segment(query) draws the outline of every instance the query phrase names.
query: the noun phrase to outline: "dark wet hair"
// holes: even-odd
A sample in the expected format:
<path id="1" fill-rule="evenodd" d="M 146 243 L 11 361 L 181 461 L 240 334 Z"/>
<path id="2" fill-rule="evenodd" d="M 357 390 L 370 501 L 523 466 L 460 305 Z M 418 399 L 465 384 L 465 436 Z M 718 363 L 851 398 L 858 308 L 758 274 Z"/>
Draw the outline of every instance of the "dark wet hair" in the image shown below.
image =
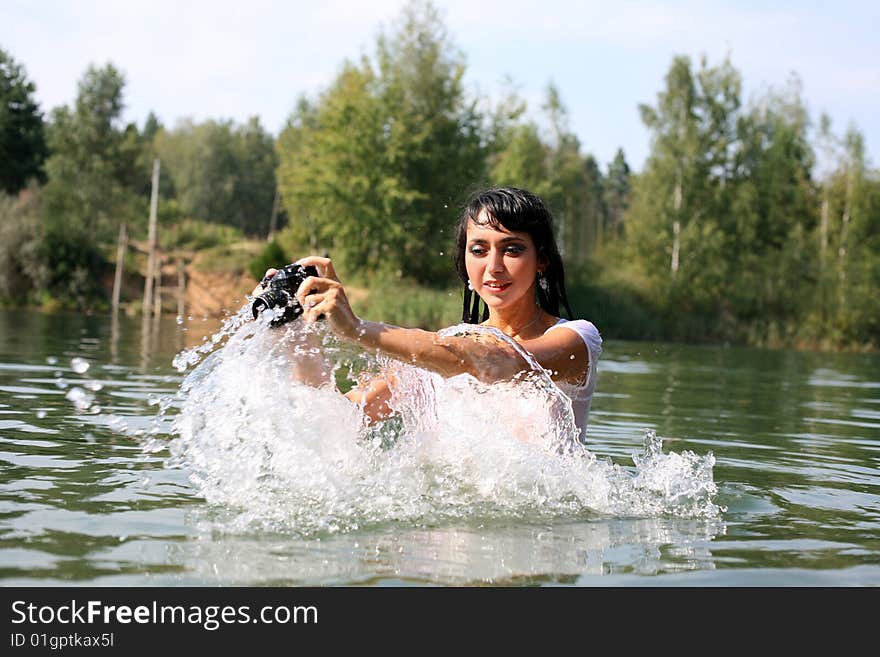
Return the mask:
<path id="1" fill-rule="evenodd" d="M 480 311 L 481 298 L 468 288 L 468 276 L 465 263 L 465 253 L 467 238 L 467 229 L 469 222 L 492 227 L 502 226 L 507 230 L 529 233 L 536 247 L 539 261 L 545 263 L 543 274 L 550 288 L 545 291 L 540 286 L 536 286 L 539 305 L 550 314 L 560 317 L 560 302 L 564 307 L 570 319 L 574 318 L 567 299 L 564 284 L 564 268 L 553 232 L 553 217 L 540 198 L 525 190 L 513 187 L 500 187 L 474 193 L 465 204 L 456 229 L 456 244 L 454 259 L 457 273 L 464 284 L 464 292 L 462 322 L 476 324 L 487 319 L 489 315 L 489 308 L 483 303 L 482 315 Z M 478 220 L 482 210 L 486 211 L 487 220 Z"/>

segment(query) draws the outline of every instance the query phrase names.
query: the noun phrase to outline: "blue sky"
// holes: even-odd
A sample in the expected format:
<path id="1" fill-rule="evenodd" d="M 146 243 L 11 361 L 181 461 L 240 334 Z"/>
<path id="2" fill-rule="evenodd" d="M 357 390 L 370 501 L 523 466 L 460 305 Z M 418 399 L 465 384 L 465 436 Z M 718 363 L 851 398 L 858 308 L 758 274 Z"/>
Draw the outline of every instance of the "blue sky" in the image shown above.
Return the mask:
<path id="1" fill-rule="evenodd" d="M 499 98 L 509 75 L 537 118 L 546 83 L 554 80 L 570 113 L 570 125 L 585 149 L 605 165 L 622 146 L 632 167 L 640 170 L 649 151 L 649 135 L 639 120 L 638 103 L 653 103 L 674 55 L 687 54 L 696 62 L 704 54 L 716 65 L 728 54 L 744 79 L 744 102 L 771 88 L 782 88 L 794 71 L 801 77 L 804 97 L 814 121 L 822 111 L 829 114 L 839 135 L 853 122 L 863 133 L 872 164 L 880 154 L 880 42 L 875 33 L 880 20 L 880 2 L 660 2 L 656 0 L 604 2 L 436 0 L 453 41 L 465 55 L 468 66 L 466 80 L 469 92 Z M 377 34 L 398 16 L 405 0 L 238 1 L 98 1 L 0 0 L 0 45 L 25 67 L 43 111 L 74 101 L 77 82 L 89 64 L 113 63 L 127 76 L 125 119 L 141 124 L 151 109 L 169 126 L 181 117 L 246 119 L 257 114 L 266 128 L 277 135 L 300 93 L 315 94 L 331 83 L 344 60 L 372 54 Z"/>

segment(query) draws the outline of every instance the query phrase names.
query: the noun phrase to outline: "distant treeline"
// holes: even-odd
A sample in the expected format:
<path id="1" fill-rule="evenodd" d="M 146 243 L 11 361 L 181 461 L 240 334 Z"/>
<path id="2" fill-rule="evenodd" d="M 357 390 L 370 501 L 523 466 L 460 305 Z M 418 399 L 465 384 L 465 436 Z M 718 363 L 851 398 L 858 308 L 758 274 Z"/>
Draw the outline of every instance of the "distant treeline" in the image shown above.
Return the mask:
<path id="1" fill-rule="evenodd" d="M 109 268 L 120 223 L 137 237 L 146 238 L 152 160 L 161 160 L 159 222 L 167 234 L 186 235 L 200 222 L 229 225 L 226 239 L 267 236 L 273 216 L 281 227 L 271 253 L 329 252 L 346 278 L 448 290 L 456 286 L 451 260 L 452 228 L 459 206 L 473 189 L 503 183 L 528 188 L 542 196 L 553 210 L 575 310 L 596 322 L 608 338 L 667 339 L 835 349 L 871 349 L 880 345 L 880 174 L 869 166 L 861 133 L 852 125 L 840 136 L 824 115 L 815 123 L 806 110 L 798 79 L 743 106 L 741 76 L 728 60 L 716 65 L 676 56 L 655 102 L 638 108 L 653 140 L 644 171 L 632 172 L 621 149 L 611 163 L 600 163 L 584 149 L 570 127 L 559 89 L 548 84 L 540 125 L 527 115 L 526 103 L 513 92 L 493 102 L 464 89 L 465 62 L 431 3 L 414 0 L 377 40 L 372 55 L 343 63 L 336 78 L 316 97 L 301 97 L 278 138 L 266 132 L 256 117 L 245 123 L 183 120 L 167 129 L 152 114 L 142 127 L 122 124 L 124 80 L 112 64 L 85 71 L 74 106 L 56 108 L 46 120 L 33 99 L 34 86 L 11 56 L 0 49 L 0 250 L 0 296 L 6 303 L 98 307 L 105 301 L 97 282 Z"/>

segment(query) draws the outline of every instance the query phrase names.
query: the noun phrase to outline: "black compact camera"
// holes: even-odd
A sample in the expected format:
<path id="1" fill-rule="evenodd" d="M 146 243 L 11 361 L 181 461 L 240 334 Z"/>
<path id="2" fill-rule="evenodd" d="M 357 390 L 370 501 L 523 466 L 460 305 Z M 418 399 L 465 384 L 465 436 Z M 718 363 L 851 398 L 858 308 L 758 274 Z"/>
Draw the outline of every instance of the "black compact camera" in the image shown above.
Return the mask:
<path id="1" fill-rule="evenodd" d="M 304 266 L 296 264 L 289 264 L 276 272 L 272 277 L 264 278 L 261 284 L 263 292 L 253 300 L 251 308 L 255 320 L 261 312 L 268 308 L 284 308 L 283 313 L 270 321 L 270 326 L 276 327 L 296 319 L 303 314 L 303 308 L 296 298 L 295 294 L 302 282 L 311 276 L 318 276 L 317 269 L 313 266 Z"/>

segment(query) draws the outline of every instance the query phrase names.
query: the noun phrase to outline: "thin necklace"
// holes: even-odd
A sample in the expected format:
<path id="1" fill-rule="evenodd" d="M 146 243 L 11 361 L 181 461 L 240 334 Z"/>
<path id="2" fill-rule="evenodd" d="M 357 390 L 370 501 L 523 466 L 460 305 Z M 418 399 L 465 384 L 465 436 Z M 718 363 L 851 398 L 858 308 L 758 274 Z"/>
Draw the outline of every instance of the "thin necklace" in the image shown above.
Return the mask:
<path id="1" fill-rule="evenodd" d="M 531 321 L 527 324 L 522 327 L 509 337 L 513 337 L 513 335 L 521 336 L 524 331 L 532 325 L 541 319 L 541 314 L 539 309 L 537 316 Z"/>

